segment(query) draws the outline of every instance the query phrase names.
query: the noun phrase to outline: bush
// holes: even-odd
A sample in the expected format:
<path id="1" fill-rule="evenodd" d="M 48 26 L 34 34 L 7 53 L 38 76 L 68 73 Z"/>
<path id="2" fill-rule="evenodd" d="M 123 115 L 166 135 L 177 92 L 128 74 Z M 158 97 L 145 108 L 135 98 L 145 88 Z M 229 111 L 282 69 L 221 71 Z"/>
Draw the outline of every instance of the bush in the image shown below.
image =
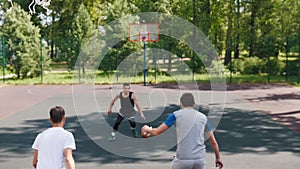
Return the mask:
<path id="1" fill-rule="evenodd" d="M 265 60 L 264 68 L 264 72 L 266 73 L 270 73 L 270 75 L 282 75 L 284 71 L 285 67 L 285 63 L 284 62 L 277 59 L 271 59 L 269 64 L 268 65 L 268 60 Z"/>
<path id="2" fill-rule="evenodd" d="M 252 58 L 247 58 L 235 60 L 233 62 L 232 69 L 233 73 L 238 73 L 250 75 L 253 74 L 258 74 L 262 73 L 262 69 L 263 71 L 264 64 L 263 60 L 260 59 L 256 57 L 250 57 Z"/>
<path id="3" fill-rule="evenodd" d="M 283 74 L 285 68 L 285 64 L 284 62 L 277 59 L 271 59 L 269 64 L 267 60 L 260 59 L 256 57 L 251 57 L 253 58 L 247 58 L 234 60 L 232 66 L 232 72 L 234 73 L 238 73 L 246 75 L 252 75 L 264 73 L 269 73 L 269 70 L 271 75 L 279 75 Z"/>
<path id="4" fill-rule="evenodd" d="M 221 61 L 212 61 L 211 67 L 209 69 L 209 73 L 217 74 L 220 75 L 225 73 L 225 74 L 229 73 L 227 68 L 223 65 Z"/>
<path id="5" fill-rule="evenodd" d="M 288 62 L 287 71 L 288 75 L 294 75 L 298 76 L 298 72 L 300 68 L 300 65 L 299 60 L 293 60 Z M 286 71 L 285 69 L 284 67 L 284 71 Z"/>
<path id="6" fill-rule="evenodd" d="M 233 59 L 232 66 L 231 70 L 233 74 L 234 72 L 235 74 L 239 73 L 243 73 L 245 68 L 244 61 L 245 60 L 239 59 L 235 59 L 234 61 Z M 228 69 L 230 70 L 230 65 L 228 65 Z"/>

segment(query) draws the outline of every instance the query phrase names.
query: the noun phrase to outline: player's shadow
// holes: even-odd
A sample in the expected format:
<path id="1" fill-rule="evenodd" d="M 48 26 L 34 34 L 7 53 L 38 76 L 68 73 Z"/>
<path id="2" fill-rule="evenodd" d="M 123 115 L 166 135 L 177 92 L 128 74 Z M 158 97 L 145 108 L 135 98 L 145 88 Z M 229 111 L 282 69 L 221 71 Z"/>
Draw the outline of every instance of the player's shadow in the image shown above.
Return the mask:
<path id="1" fill-rule="evenodd" d="M 237 109 L 225 109 L 225 113 L 223 115 L 215 134 L 220 146 L 221 152 L 231 154 L 253 153 L 254 154 L 260 153 L 267 154 L 271 154 L 281 152 L 290 152 L 299 155 L 300 153 L 300 134 L 285 127 L 276 122 L 272 121 L 270 116 L 264 114 L 259 112 L 249 111 Z M 0 129 L 0 145 L 1 155 L 0 162 L 5 160 L 7 158 L 13 158 L 17 156 L 23 155 L 27 157 L 33 153 L 31 146 L 37 134 L 38 133 L 50 127 L 50 122 L 46 119 L 41 119 L 37 120 L 29 120 L 23 121 L 22 127 L 5 127 Z M 65 128 L 73 133 L 76 139 L 77 149 L 74 153 L 75 159 L 78 162 L 94 162 L 102 164 L 115 162 L 128 163 L 132 163 L 145 160 L 165 163 L 167 161 L 171 161 L 171 157 L 161 157 L 150 159 L 137 159 L 117 156 L 105 150 L 92 141 L 80 125 L 77 116 L 67 117 L 67 121 Z M 149 124 L 155 127 L 162 123 L 172 112 L 179 109 L 179 105 L 168 105 L 159 118 Z M 128 123 L 124 121 L 120 127 L 120 132 L 125 135 L 131 136 L 131 132 Z M 92 112 L 85 117 L 93 119 L 97 113 Z M 209 110 L 204 107 L 199 107 L 203 113 L 207 113 Z M 115 122 L 113 118 L 105 121 L 111 125 Z M 141 127 L 143 123 L 138 123 L 137 128 Z M 207 145 L 208 151 L 212 151 L 209 145 Z M 175 151 L 176 147 L 174 147 L 169 151 Z M 161 148 L 158 143 L 157 149 Z M 210 120 L 214 120 L 213 116 Z"/>
<path id="2" fill-rule="evenodd" d="M 36 120 L 26 120 L 22 122 L 21 127 L 4 127 L 0 128 L 0 149 L 1 155 L 0 162 L 6 160 L 4 159 L 19 157 L 23 155 L 24 157 L 33 156 L 33 151 L 31 147 L 37 134 L 52 126 L 48 119 L 38 119 Z M 77 162 L 95 162 L 103 164 L 108 163 L 116 162 L 127 163 L 133 163 L 139 161 L 145 160 L 145 159 L 122 157 L 116 155 L 109 152 L 102 148 L 93 141 L 82 127 L 78 119 L 92 119 L 92 122 L 98 122 L 100 121 L 94 117 L 98 117 L 99 112 L 92 112 L 87 115 L 83 117 L 78 116 L 74 116 L 68 117 L 66 123 L 64 127 L 67 130 L 72 132 L 75 138 L 77 148 L 74 152 L 74 157 Z M 166 108 L 164 113 L 156 120 L 149 123 L 150 125 L 157 126 L 172 112 L 180 108 L 176 105 L 171 105 Z M 125 120 L 121 123 L 119 133 L 131 137 L 133 137 L 128 122 Z M 153 161 L 160 162 L 171 161 L 173 157 L 168 157 L 152 159 L 147 159 L 147 161 Z M 105 122 L 112 126 L 115 120 L 114 116 L 107 118 L 105 118 Z M 137 122 L 137 129 L 139 133 L 140 129 L 144 124 Z M 107 131 L 107 138 L 109 135 L 110 131 Z M 161 148 L 158 143 L 158 148 Z"/>
<path id="3" fill-rule="evenodd" d="M 143 120 L 140 116 L 139 113 L 136 113 L 136 128 L 139 134 L 141 128 L 146 124 L 152 126 L 158 126 L 165 121 L 170 114 L 175 111 L 180 109 L 179 105 L 172 104 L 168 106 L 167 107 L 158 109 L 159 110 L 163 110 L 163 112 L 159 112 L 160 114 L 158 117 L 156 113 L 152 113 L 154 112 L 158 112 L 159 111 L 151 110 L 146 110 L 145 109 L 144 114 L 147 119 L 156 119 L 152 121 L 143 122 Z M 132 133 L 130 129 L 130 125 L 128 119 L 124 119 L 120 125 L 118 131 L 119 133 L 129 137 L 133 137 Z M 113 128 L 114 125 L 117 117 L 117 111 L 110 116 L 106 116 L 105 121 Z M 139 137 L 141 137 L 140 134 Z"/>

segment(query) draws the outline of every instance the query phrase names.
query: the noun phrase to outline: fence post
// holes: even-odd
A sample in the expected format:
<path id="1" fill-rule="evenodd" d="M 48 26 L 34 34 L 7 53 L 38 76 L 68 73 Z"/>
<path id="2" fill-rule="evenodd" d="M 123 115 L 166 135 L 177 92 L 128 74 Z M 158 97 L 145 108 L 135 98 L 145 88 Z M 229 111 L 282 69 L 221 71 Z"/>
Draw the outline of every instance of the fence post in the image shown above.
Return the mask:
<path id="1" fill-rule="evenodd" d="M 288 60 L 289 46 L 289 39 L 287 35 L 286 38 L 286 73 L 285 80 L 287 83 L 288 79 Z"/>
<path id="2" fill-rule="evenodd" d="M 297 65 L 298 71 L 298 84 L 300 84 L 300 32 L 298 35 L 298 67 Z"/>
<path id="3" fill-rule="evenodd" d="M 40 61 L 41 75 L 41 83 L 43 83 L 43 52 L 42 54 L 43 47 L 43 43 L 42 45 L 43 41 L 42 43 L 42 38 L 40 38 Z"/>
<path id="4" fill-rule="evenodd" d="M 267 72 L 268 70 L 268 84 L 270 81 L 271 72 L 270 67 L 270 62 L 271 48 L 271 41 L 272 40 L 268 39 L 268 61 L 267 65 L 268 69 Z"/>
<path id="5" fill-rule="evenodd" d="M 3 76 L 3 83 L 5 83 L 5 69 L 6 65 L 5 54 L 5 38 L 3 37 L 1 38 L 1 42 L 2 46 L 1 44 L 2 50 L 1 49 L 2 53 L 2 62 Z"/>
<path id="6" fill-rule="evenodd" d="M 79 37 L 77 40 L 78 46 L 77 44 L 78 50 L 78 56 L 77 61 L 78 59 L 78 78 L 80 84 L 81 82 L 81 69 L 80 71 L 81 67 L 81 63 L 80 54 L 81 46 L 80 42 L 81 44 L 80 39 Z"/>
<path id="7" fill-rule="evenodd" d="M 230 59 L 229 65 L 230 63 L 229 71 L 230 69 L 230 76 L 229 83 L 232 83 L 232 75 L 233 67 L 232 60 L 232 56 Z"/>

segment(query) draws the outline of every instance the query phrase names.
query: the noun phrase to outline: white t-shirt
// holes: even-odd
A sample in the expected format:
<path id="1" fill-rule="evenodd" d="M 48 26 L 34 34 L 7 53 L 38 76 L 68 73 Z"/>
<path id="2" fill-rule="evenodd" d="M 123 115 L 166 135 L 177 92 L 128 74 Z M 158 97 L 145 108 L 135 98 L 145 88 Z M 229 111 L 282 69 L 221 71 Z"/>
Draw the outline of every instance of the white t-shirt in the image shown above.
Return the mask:
<path id="1" fill-rule="evenodd" d="M 75 151 L 76 147 L 73 135 L 71 132 L 65 130 L 61 127 L 52 127 L 39 134 L 38 135 L 35 140 L 32 146 L 33 149 L 38 150 L 38 156 L 37 169 L 64 169 L 64 164 L 65 160 L 64 153 L 64 149 L 69 148 L 73 149 Z"/>

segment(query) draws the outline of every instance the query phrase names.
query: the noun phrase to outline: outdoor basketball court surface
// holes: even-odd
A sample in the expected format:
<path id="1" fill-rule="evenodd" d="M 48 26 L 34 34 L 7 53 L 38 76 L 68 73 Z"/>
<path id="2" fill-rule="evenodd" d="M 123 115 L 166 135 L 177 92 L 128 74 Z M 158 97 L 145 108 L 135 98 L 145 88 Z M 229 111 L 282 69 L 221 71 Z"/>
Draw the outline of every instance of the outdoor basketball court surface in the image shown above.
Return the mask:
<path id="1" fill-rule="evenodd" d="M 61 105 L 66 109 L 67 121 L 65 128 L 73 133 L 76 139 L 77 149 L 74 153 L 77 169 L 91 169 L 95 168 L 112 169 L 169 169 L 176 147 L 172 146 L 165 151 L 166 147 L 160 145 L 159 141 L 153 151 L 161 152 L 158 155 L 146 158 L 134 158 L 118 156 L 97 144 L 89 135 L 90 131 L 82 126 L 82 122 L 89 120 L 96 125 L 104 120 L 97 119 L 101 113 L 104 117 L 107 124 L 112 125 L 115 116 L 109 117 L 104 114 L 113 95 L 119 92 L 121 88 L 108 85 L 97 85 L 88 90 L 78 91 L 74 99 L 74 89 L 71 85 L 55 86 L 39 85 L 35 86 L 0 86 L 0 169 L 28 169 L 33 168 L 31 164 L 33 153 L 31 146 L 37 134 L 50 126 L 48 113 L 50 108 L 56 105 Z M 300 163 L 300 88 L 283 85 L 243 85 L 241 86 L 228 86 L 225 108 L 220 122 L 215 131 L 216 137 L 219 143 L 221 155 L 226 169 L 299 169 Z M 180 92 L 173 86 L 152 86 L 132 85 L 131 89 L 135 92 L 144 110 L 145 116 L 150 120 L 157 120 L 159 124 L 167 115 L 158 116 L 161 109 L 154 106 L 161 104 L 165 105 L 163 110 L 165 114 L 171 113 L 178 108 Z M 199 109 L 204 113 L 208 113 L 210 104 L 210 90 L 201 85 L 198 92 L 200 97 Z M 214 156 L 208 143 L 207 150 L 207 169 L 214 168 Z M 128 122 L 124 121 L 121 125 L 120 134 L 129 135 Z M 101 131 L 98 138 L 103 138 L 109 135 L 110 131 L 95 127 L 94 131 Z M 140 150 L 141 157 L 153 152 Z M 147 139 L 137 138 L 132 138 L 132 141 L 141 140 L 147 143 Z M 89 95 L 94 95 L 95 100 L 90 100 Z M 136 116 L 139 121 L 140 119 L 138 112 Z M 114 142 L 107 142 L 113 146 Z M 163 98 L 161 100 L 152 98 Z M 114 113 L 119 109 L 115 108 Z M 138 127 L 144 124 L 141 122 Z M 167 95 L 167 100 L 163 99 Z M 135 147 L 127 147 L 128 149 Z M 121 149 L 126 147 L 119 147 Z"/>

